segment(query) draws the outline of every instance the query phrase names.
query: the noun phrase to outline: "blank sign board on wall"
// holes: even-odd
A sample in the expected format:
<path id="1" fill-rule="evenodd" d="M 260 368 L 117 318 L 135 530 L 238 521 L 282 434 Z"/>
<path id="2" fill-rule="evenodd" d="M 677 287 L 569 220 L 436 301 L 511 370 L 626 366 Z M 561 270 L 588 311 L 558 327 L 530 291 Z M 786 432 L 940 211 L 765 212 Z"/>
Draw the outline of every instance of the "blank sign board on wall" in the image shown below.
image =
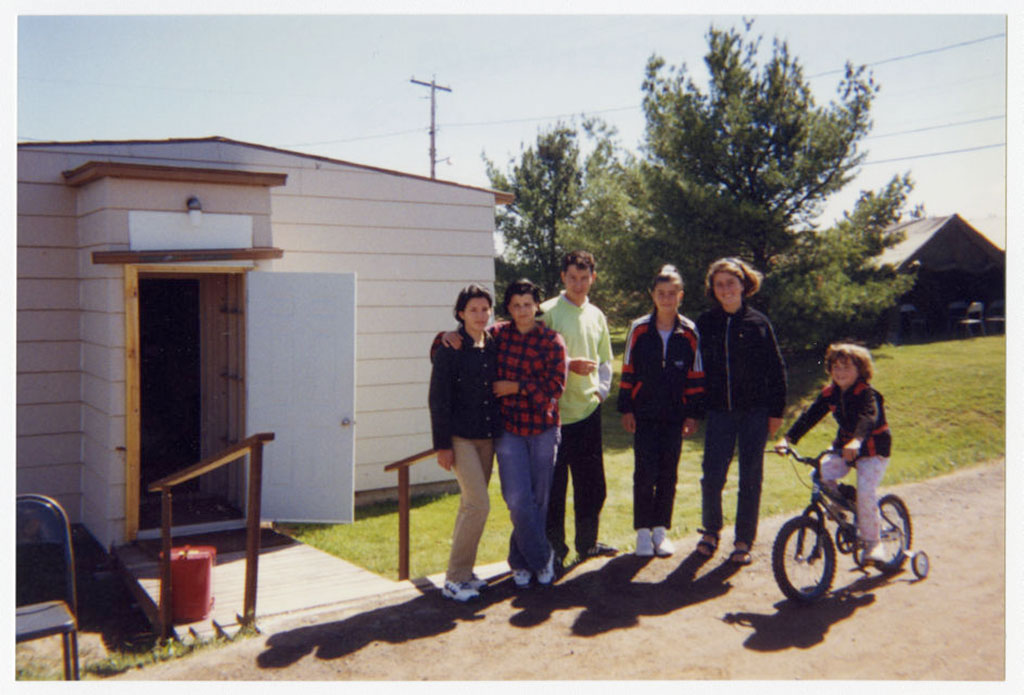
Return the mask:
<path id="1" fill-rule="evenodd" d="M 129 211 L 130 249 L 134 251 L 159 250 L 194 250 L 248 248 L 253 247 L 253 219 L 251 215 L 202 213 L 191 216 L 185 212 Z"/>

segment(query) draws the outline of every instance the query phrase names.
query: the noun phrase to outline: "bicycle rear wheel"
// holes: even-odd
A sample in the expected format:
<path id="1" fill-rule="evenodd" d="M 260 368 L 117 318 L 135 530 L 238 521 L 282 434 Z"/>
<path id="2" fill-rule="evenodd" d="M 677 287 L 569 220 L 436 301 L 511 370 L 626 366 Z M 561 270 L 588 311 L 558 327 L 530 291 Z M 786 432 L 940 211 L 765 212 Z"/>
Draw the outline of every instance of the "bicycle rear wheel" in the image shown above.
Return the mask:
<path id="1" fill-rule="evenodd" d="M 810 603 L 824 596 L 829 590 L 833 582 L 836 564 L 835 548 L 831 538 L 824 527 L 810 517 L 800 516 L 789 520 L 782 526 L 774 542 L 772 552 L 772 567 L 775 580 L 785 596 L 799 602 Z"/>
<path id="2" fill-rule="evenodd" d="M 895 571 L 900 569 L 905 561 L 912 542 L 912 529 L 910 515 L 905 503 L 896 495 L 890 494 L 882 497 L 878 504 L 881 521 L 881 540 L 887 559 L 881 568 L 886 571 Z"/>

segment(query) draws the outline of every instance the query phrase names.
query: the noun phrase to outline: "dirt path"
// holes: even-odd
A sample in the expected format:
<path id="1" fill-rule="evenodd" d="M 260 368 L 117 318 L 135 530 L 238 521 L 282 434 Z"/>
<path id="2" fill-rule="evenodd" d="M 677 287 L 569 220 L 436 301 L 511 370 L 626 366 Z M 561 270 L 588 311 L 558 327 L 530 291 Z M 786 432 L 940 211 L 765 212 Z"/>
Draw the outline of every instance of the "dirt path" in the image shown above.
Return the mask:
<path id="1" fill-rule="evenodd" d="M 1004 466 L 1001 461 L 895 489 L 911 508 L 915 547 L 928 551 L 932 571 L 925 581 L 916 581 L 910 570 L 887 578 L 857 570 L 849 556 L 840 555 L 833 594 L 812 607 L 798 607 L 784 601 L 770 573 L 770 544 L 784 518 L 762 520 L 754 565 L 738 570 L 726 563 L 724 552 L 703 566 L 688 554 L 696 538 L 676 541 L 682 551 L 672 558 L 646 560 L 627 555 L 581 564 L 550 588 L 514 593 L 509 579 L 495 583 L 478 603 L 462 606 L 443 599 L 437 591 L 263 626 L 266 635 L 123 675 L 124 679 L 253 680 L 334 680 L 763 679 L 1000 680 L 1005 678 Z"/>

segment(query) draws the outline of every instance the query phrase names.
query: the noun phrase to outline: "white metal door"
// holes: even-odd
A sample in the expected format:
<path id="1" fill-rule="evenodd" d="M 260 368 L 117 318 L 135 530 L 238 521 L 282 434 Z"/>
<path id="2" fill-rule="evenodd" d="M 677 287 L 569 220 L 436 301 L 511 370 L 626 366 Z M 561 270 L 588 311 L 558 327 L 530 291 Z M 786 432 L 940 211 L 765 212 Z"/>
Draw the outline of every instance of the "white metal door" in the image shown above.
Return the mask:
<path id="1" fill-rule="evenodd" d="M 246 413 L 247 433 L 275 432 L 275 439 L 264 447 L 262 519 L 283 521 L 346 522 L 353 521 L 354 492 L 355 274 L 281 273 L 255 271 L 247 275 Z"/>

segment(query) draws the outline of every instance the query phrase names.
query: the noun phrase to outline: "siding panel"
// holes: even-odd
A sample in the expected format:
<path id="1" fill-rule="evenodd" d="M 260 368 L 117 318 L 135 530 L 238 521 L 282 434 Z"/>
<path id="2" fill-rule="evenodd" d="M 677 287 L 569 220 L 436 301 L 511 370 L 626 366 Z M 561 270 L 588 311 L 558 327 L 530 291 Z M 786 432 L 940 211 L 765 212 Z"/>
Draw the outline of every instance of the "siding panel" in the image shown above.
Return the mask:
<path id="1" fill-rule="evenodd" d="M 72 371 L 78 369 L 80 361 L 79 350 L 79 343 L 72 341 L 65 342 L 38 342 L 22 343 L 17 346 L 17 370 L 19 374 L 30 372 Z"/>
<path id="2" fill-rule="evenodd" d="M 81 377 L 78 372 L 58 372 L 56 373 L 32 373 L 20 375 L 17 381 L 17 404 L 22 405 L 56 403 L 76 403 L 80 400 Z"/>
<path id="3" fill-rule="evenodd" d="M 284 247 L 284 258 L 274 262 L 274 270 L 284 272 L 356 272 L 359 280 L 450 281 L 454 278 L 462 278 L 464 283 L 473 281 L 485 284 L 493 282 L 493 259 L 489 257 L 457 257 L 404 255 L 394 254 L 387 256 L 385 262 L 378 254 L 353 254 L 300 252 Z"/>
<path id="4" fill-rule="evenodd" d="M 17 339 L 19 343 L 25 343 L 37 341 L 62 341 L 77 340 L 79 336 L 78 320 L 79 316 L 78 312 L 64 311 L 19 311 L 16 318 L 17 322 Z"/>
<path id="5" fill-rule="evenodd" d="M 62 180 L 55 179 L 52 183 L 34 183 L 20 182 L 18 186 L 17 203 L 18 213 L 22 215 L 38 215 L 64 217 L 75 217 L 75 190 L 64 185 Z"/>
<path id="6" fill-rule="evenodd" d="M 78 309 L 78 293 L 77 280 L 73 278 L 52 278 L 40 280 L 24 278 L 18 283 L 17 292 L 17 310 L 24 310 L 40 309 L 73 310 Z"/>
<path id="7" fill-rule="evenodd" d="M 472 255 L 493 258 L 495 254 L 494 237 L 477 229 L 466 231 L 386 228 L 330 224 L 322 225 L 307 224 L 303 225 L 280 223 L 274 227 L 275 243 L 296 251 L 334 251 L 358 253 L 411 253 L 427 255 Z"/>
<path id="8" fill-rule="evenodd" d="M 431 369 L 429 360 L 424 350 L 424 356 L 420 358 L 381 360 L 364 360 L 357 363 L 356 376 L 357 387 L 377 385 L 415 383 L 429 383 Z"/>
<path id="9" fill-rule="evenodd" d="M 71 217 L 56 217 L 18 214 L 17 223 L 17 242 L 19 247 L 55 247 L 72 248 L 77 246 L 75 219 Z"/>
<path id="10" fill-rule="evenodd" d="M 17 273 L 19 278 L 52 278 L 56 279 L 76 277 L 77 261 L 77 250 L 49 247 L 29 247 L 18 249 L 17 260 Z"/>
<path id="11" fill-rule="evenodd" d="M 57 498 L 58 502 L 63 498 L 78 499 L 81 485 L 81 463 L 68 464 L 33 468 L 19 468 L 17 476 L 17 494 L 36 493 L 42 490 L 49 496 Z"/>
<path id="12" fill-rule="evenodd" d="M 304 196 L 319 197 L 343 197 L 360 199 L 393 201 L 397 200 L 421 202 L 442 200 L 455 204 L 488 206 L 493 210 L 493 194 L 454 186 L 439 186 L 437 181 L 427 180 L 356 168 L 336 168 L 326 167 L 321 169 L 301 169 L 289 178 L 289 186 L 286 192 Z"/>
<path id="13" fill-rule="evenodd" d="M 80 403 L 63 403 L 32 405 L 18 405 L 16 411 L 16 430 L 18 436 L 27 436 L 51 434 L 77 433 L 81 430 L 80 417 Z"/>
<path id="14" fill-rule="evenodd" d="M 295 224 L 346 224 L 387 228 L 399 228 L 480 231 L 492 230 L 494 226 L 494 210 L 486 207 L 427 203 L 369 201 L 334 198 L 307 198 L 284 196 L 273 196 L 274 218 L 276 222 Z"/>
<path id="15" fill-rule="evenodd" d="M 79 462 L 81 443 L 81 435 L 76 432 L 56 435 L 18 437 L 16 441 L 16 456 L 18 469 L 33 467 L 42 467 Z"/>
<path id="16" fill-rule="evenodd" d="M 376 411 L 392 411 L 395 407 L 406 408 L 427 402 L 429 386 L 426 382 L 418 384 L 409 384 L 374 386 L 365 386 L 358 389 L 357 396 L 357 413 Z M 364 430 L 361 436 L 369 436 L 373 434 Z"/>

